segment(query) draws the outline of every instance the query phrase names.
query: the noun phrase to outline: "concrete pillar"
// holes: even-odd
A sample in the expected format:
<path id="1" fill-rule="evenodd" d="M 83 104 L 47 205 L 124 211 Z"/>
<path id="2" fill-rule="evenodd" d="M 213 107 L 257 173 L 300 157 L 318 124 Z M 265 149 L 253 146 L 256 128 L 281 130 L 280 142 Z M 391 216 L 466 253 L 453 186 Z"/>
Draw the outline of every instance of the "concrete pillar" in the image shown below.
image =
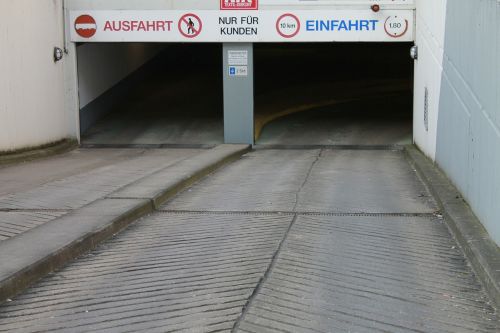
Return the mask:
<path id="1" fill-rule="evenodd" d="M 253 76 L 254 72 L 253 61 L 253 44 L 249 43 L 225 43 L 223 47 L 224 109 L 224 127 L 225 143 L 240 144 L 254 144 L 254 80 Z"/>

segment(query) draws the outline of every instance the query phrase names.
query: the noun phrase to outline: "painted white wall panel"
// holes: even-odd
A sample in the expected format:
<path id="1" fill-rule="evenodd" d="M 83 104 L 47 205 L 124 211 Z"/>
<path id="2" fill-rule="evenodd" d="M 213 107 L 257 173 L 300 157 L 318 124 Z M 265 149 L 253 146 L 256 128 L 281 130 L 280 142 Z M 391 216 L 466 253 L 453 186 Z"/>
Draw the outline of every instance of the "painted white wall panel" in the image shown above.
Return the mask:
<path id="1" fill-rule="evenodd" d="M 62 0 L 1 0 L 0 6 L 0 151 L 12 150 L 49 143 L 74 135 L 76 128 L 70 128 L 65 106 L 64 61 L 54 64 L 53 57 L 53 46 L 63 47 L 63 37 Z"/>
<path id="2" fill-rule="evenodd" d="M 416 16 L 417 27 L 416 28 L 416 44 L 419 48 L 419 59 L 415 63 L 414 102 L 414 141 L 425 154 L 433 159 L 435 159 L 437 127 L 439 111 L 439 100 L 441 85 L 442 68 L 446 13 L 446 0 L 416 0 L 417 7 Z M 427 109 L 427 127 L 425 124 L 425 91 L 426 87 L 428 92 Z"/>
<path id="3" fill-rule="evenodd" d="M 84 107 L 108 90 L 148 61 L 160 52 L 165 46 L 161 44 L 149 44 L 137 43 L 135 44 L 107 43 L 101 44 L 84 44 L 77 47 L 78 61 L 78 74 L 80 101 L 80 108 Z"/>
<path id="4" fill-rule="evenodd" d="M 499 95 L 500 65 L 500 3 L 496 0 L 455 0 L 447 2 L 447 16 L 444 43 L 443 69 L 437 138 L 436 160 L 462 192 L 465 198 L 495 241 L 500 244 L 500 162 L 500 127 L 498 122 L 500 111 Z"/>

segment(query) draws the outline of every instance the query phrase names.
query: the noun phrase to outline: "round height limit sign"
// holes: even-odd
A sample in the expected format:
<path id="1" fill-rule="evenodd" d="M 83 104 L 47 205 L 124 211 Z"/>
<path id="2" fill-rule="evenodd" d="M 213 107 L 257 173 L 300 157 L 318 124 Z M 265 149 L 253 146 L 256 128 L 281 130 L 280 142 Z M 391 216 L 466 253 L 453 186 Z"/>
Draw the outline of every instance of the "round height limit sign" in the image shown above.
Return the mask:
<path id="1" fill-rule="evenodd" d="M 298 17 L 290 13 L 282 15 L 277 19 L 276 28 L 279 35 L 285 38 L 293 38 L 299 33 L 301 25 Z"/>
<path id="2" fill-rule="evenodd" d="M 391 37 L 393 38 L 397 38 L 401 37 L 405 35 L 409 28 L 409 21 L 404 18 L 397 16 L 389 16 L 386 20 L 384 24 L 384 28 L 386 33 Z"/>

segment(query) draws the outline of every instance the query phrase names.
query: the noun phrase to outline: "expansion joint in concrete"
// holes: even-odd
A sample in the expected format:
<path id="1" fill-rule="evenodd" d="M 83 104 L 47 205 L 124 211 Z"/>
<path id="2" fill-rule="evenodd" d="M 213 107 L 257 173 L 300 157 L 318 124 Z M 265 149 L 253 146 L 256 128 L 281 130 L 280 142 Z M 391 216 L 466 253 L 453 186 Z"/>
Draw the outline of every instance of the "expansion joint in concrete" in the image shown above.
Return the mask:
<path id="1" fill-rule="evenodd" d="M 256 286 L 252 293 L 243 307 L 241 314 L 236 321 L 230 333 L 236 333 L 238 330 L 240 325 L 244 320 L 253 302 L 259 293 L 262 287 L 266 282 L 270 276 L 276 264 L 282 248 L 287 239 L 289 234 L 292 229 L 298 218 L 298 214 L 295 214 L 281 240 L 276 250 L 273 255 L 269 264 L 264 274 L 259 281 Z"/>
<path id="2" fill-rule="evenodd" d="M 295 211 L 300 201 L 300 194 L 310 177 L 315 166 L 319 161 L 322 155 L 324 149 L 320 149 L 315 159 L 311 164 L 309 169 L 303 181 L 295 195 L 295 202 L 294 206 L 292 210 Z"/>
<path id="3" fill-rule="evenodd" d="M 59 212 L 63 213 L 71 211 L 71 209 L 51 209 L 33 208 L 35 209 L 25 208 L 12 209 L 10 208 L 0 208 L 0 212 L 7 213 L 16 213 L 21 212 L 38 213 L 38 212 L 42 213 Z"/>
<path id="4" fill-rule="evenodd" d="M 394 212 L 383 213 L 369 212 L 321 212 L 299 211 L 234 211 L 202 210 L 182 210 L 158 209 L 157 212 L 161 214 L 184 215 L 227 215 L 240 216 L 244 215 L 263 216 L 309 216 L 332 217 L 377 217 L 381 218 L 392 217 L 400 217 L 404 218 L 411 217 L 434 218 L 442 218 L 442 213 L 438 211 L 431 213 L 416 213 Z"/>

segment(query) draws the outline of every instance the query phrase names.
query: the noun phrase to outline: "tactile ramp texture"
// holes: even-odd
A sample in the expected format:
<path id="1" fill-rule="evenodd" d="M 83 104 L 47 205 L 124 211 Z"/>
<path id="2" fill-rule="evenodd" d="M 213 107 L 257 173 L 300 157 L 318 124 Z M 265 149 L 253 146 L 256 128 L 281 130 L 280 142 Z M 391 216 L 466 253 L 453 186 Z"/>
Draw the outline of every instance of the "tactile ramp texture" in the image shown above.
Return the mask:
<path id="1" fill-rule="evenodd" d="M 27 211 L 23 212 L 15 211 L 9 212 L 0 212 L 0 241 L 5 240 L 25 232 L 40 225 L 67 214 L 63 211 Z"/>
<path id="2" fill-rule="evenodd" d="M 193 211 L 276 211 L 374 213 L 432 213 L 437 210 L 437 206 L 423 184 L 409 165 L 401 152 L 390 151 L 342 150 L 325 150 L 260 150 L 247 155 L 242 159 L 196 185 L 188 191 L 183 193 L 162 208 L 168 210 Z"/>
<path id="3" fill-rule="evenodd" d="M 259 291 L 239 325 L 239 332 L 427 332 L 498 332 L 500 328 L 498 319 L 483 289 L 441 220 L 421 217 L 308 217 L 300 216 L 292 227 L 267 279 L 263 283 Z"/>
<path id="4" fill-rule="evenodd" d="M 167 214 L 160 213 L 146 218 L 128 229 L 122 234 L 64 269 L 46 278 L 13 301 L 0 307 L 0 332 L 133 332 L 144 332 L 187 331 L 191 332 L 230 331 L 248 299 L 264 275 L 291 221 L 292 216 L 234 216 Z"/>
<path id="5" fill-rule="evenodd" d="M 37 188 L 0 197 L 0 209 L 76 209 L 105 196 L 130 183 L 181 160 L 190 157 L 200 150 L 165 150 L 161 153 L 151 153 L 118 163 L 48 183 Z"/>

